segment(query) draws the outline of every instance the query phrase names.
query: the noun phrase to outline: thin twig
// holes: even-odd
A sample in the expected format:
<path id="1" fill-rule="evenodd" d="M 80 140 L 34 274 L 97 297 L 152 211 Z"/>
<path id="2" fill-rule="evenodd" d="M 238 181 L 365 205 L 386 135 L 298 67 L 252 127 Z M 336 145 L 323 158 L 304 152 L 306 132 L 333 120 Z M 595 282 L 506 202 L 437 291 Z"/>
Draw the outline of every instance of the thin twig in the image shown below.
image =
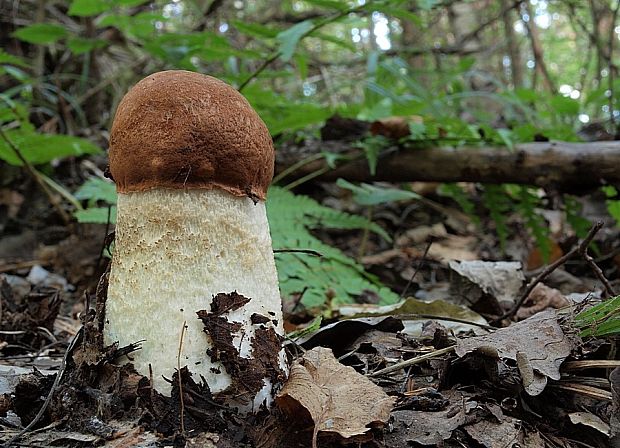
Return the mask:
<path id="1" fill-rule="evenodd" d="M 608 279 L 605 276 L 601 269 L 587 251 L 587 247 L 580 247 L 580 254 L 594 273 L 604 286 L 606 293 L 608 297 L 614 297 L 617 295 Z"/>
<path id="2" fill-rule="evenodd" d="M 455 350 L 455 346 L 451 346 L 441 349 L 400 362 L 393 365 L 377 371 L 371 373 L 366 376 L 373 377 L 381 375 L 405 368 L 406 367 L 423 362 L 423 361 L 437 357 L 444 354 L 449 353 Z"/>
<path id="3" fill-rule="evenodd" d="M 181 433 L 184 437 L 185 434 L 184 421 L 184 403 L 182 382 L 181 365 L 181 356 L 183 344 L 184 337 L 186 328 L 186 321 L 184 321 L 180 337 L 179 346 L 177 357 L 177 372 L 179 389 L 180 409 L 180 425 Z"/>
<path id="4" fill-rule="evenodd" d="M 274 249 L 273 252 L 276 253 L 301 253 L 318 257 L 322 257 L 323 255 L 319 252 L 314 250 L 306 249 Z"/>
<path id="5" fill-rule="evenodd" d="M 401 299 L 404 298 L 409 288 L 412 283 L 414 278 L 417 274 L 422 264 L 425 260 L 428 253 L 433 242 L 433 238 L 431 236 L 431 238 L 425 249 L 425 250 L 422 256 L 419 260 L 415 270 L 409 280 L 406 286 L 402 292 L 400 296 Z"/>
<path id="6" fill-rule="evenodd" d="M 497 323 L 505 319 L 510 318 L 516 314 L 516 313 L 527 299 L 535 287 L 537 285 L 549 276 L 556 269 L 577 254 L 583 254 L 598 231 L 603 227 L 603 221 L 599 221 L 595 224 L 594 224 L 582 242 L 556 261 L 545 268 L 530 284 L 514 306 L 508 311 L 499 317 L 493 320 L 492 323 Z"/>

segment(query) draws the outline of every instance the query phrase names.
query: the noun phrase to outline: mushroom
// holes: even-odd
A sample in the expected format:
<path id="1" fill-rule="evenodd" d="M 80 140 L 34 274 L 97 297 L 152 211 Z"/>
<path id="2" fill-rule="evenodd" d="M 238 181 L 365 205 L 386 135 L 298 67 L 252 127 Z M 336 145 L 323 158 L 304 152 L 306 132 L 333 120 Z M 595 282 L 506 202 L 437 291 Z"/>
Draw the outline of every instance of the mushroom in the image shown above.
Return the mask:
<path id="1" fill-rule="evenodd" d="M 171 389 L 170 381 L 179 363 L 187 367 L 196 381 L 204 378 L 211 391 L 243 397 L 231 400 L 236 407 L 270 404 L 276 386 L 286 376 L 286 363 L 282 345 L 283 327 L 280 295 L 264 200 L 274 169 L 274 147 L 266 126 L 244 97 L 229 85 L 212 77 L 187 71 L 156 72 L 142 80 L 127 93 L 118 106 L 111 130 L 109 155 L 111 172 L 118 194 L 116 236 L 105 309 L 104 340 L 106 344 L 117 343 L 122 346 L 142 340 L 141 349 L 130 356 L 138 373 L 148 376 L 151 368 L 154 388 L 169 396 Z"/>

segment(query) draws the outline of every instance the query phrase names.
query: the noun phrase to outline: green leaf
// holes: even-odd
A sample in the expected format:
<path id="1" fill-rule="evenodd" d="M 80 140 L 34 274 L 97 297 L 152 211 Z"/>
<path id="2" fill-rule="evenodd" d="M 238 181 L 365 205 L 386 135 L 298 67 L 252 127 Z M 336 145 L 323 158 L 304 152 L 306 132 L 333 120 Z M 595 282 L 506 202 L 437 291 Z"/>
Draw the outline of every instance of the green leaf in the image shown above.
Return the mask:
<path id="1" fill-rule="evenodd" d="M 78 55 L 86 53 L 94 49 L 106 47 L 107 43 L 105 40 L 95 39 L 90 39 L 78 37 L 72 37 L 67 41 L 67 46 L 73 54 Z"/>
<path id="2" fill-rule="evenodd" d="M 0 49 L 0 64 L 9 64 L 24 67 L 28 67 L 28 64 L 21 58 L 17 56 L 15 56 L 6 52 L 1 48 Z"/>
<path id="3" fill-rule="evenodd" d="M 575 325 L 582 329 L 581 337 L 592 336 L 608 336 L 614 334 L 620 334 L 620 295 L 607 300 L 579 313 L 575 318 Z"/>
<path id="4" fill-rule="evenodd" d="M 613 217 L 616 222 L 617 225 L 620 225 L 620 200 L 607 200 L 606 203 L 609 214 Z"/>
<path id="5" fill-rule="evenodd" d="M 560 95 L 554 95 L 550 100 L 550 104 L 555 112 L 561 115 L 574 116 L 579 113 L 579 102 L 574 99 Z"/>
<path id="6" fill-rule="evenodd" d="M 15 37 L 23 41 L 34 44 L 51 44 L 65 37 L 68 32 L 60 25 L 40 23 L 27 26 L 19 29 L 12 34 Z"/>
<path id="7" fill-rule="evenodd" d="M 353 198 L 355 202 L 361 205 L 375 205 L 405 200 L 420 199 L 420 197 L 417 193 L 400 189 L 383 187 L 362 183 L 358 186 L 340 178 L 336 183 L 339 187 L 347 189 L 353 192 Z"/>
<path id="8" fill-rule="evenodd" d="M 115 4 L 116 4 L 120 6 L 131 7 L 138 6 L 145 3 L 152 1 L 150 0 L 113 0 Z"/>
<path id="9" fill-rule="evenodd" d="M 534 103 L 540 100 L 540 94 L 533 89 L 521 88 L 517 88 L 514 92 L 518 99 L 525 102 L 529 102 Z"/>
<path id="10" fill-rule="evenodd" d="M 312 29 L 314 25 L 311 20 L 306 20 L 295 25 L 286 30 L 279 33 L 276 37 L 276 39 L 279 43 L 280 58 L 287 63 L 292 57 L 295 51 L 297 45 L 301 38 Z"/>
<path id="11" fill-rule="evenodd" d="M 105 0 L 73 0 L 71 4 L 69 9 L 68 14 L 72 16 L 84 17 L 93 16 L 100 14 L 109 10 L 110 6 L 109 2 Z"/>
<path id="12" fill-rule="evenodd" d="M 165 21 L 166 19 L 160 14 L 145 12 L 130 16 L 119 14 L 106 15 L 99 23 L 99 27 L 107 27 L 105 26 L 115 27 L 130 37 L 140 40 L 148 40 L 155 32 L 155 23 L 159 21 Z"/>
<path id="13" fill-rule="evenodd" d="M 377 10 L 385 14 L 405 21 L 409 21 L 419 26 L 423 26 L 423 22 L 421 18 L 417 15 L 406 9 L 389 6 L 375 6 L 376 10 Z"/>
<path id="14" fill-rule="evenodd" d="M 356 47 L 350 40 L 340 39 L 334 36 L 323 33 L 319 31 L 315 31 L 310 34 L 310 36 L 320 39 L 324 41 L 329 42 L 353 52 L 354 52 L 358 49 Z"/>
<path id="15" fill-rule="evenodd" d="M 76 211 L 74 214 L 79 223 L 107 224 L 109 219 L 110 224 L 116 222 L 117 214 L 117 210 L 115 206 L 111 206 L 109 210 L 108 207 L 95 207 Z"/>
<path id="16" fill-rule="evenodd" d="M 304 0 L 305 2 L 310 4 L 316 6 L 324 8 L 343 12 L 349 9 L 349 4 L 348 6 L 346 2 L 330 0 Z"/>
<path id="17" fill-rule="evenodd" d="M 279 34 L 280 30 L 257 23 L 250 23 L 242 22 L 234 19 L 231 23 L 238 31 L 242 33 L 253 37 L 264 38 L 274 38 Z"/>
<path id="18" fill-rule="evenodd" d="M 114 183 L 97 177 L 92 177 L 85 182 L 75 193 L 75 197 L 80 200 L 87 200 L 91 203 L 94 203 L 98 201 L 103 201 L 109 204 L 116 204 L 117 198 L 116 187 Z"/>
<path id="19" fill-rule="evenodd" d="M 243 91 L 244 95 L 266 123 L 272 135 L 275 135 L 285 131 L 293 131 L 318 123 L 325 121 L 328 117 L 332 115 L 332 111 L 327 107 L 316 103 L 311 103 L 293 102 L 289 99 L 278 95 L 271 91 L 259 88 L 255 85 L 251 85 Z"/>
<path id="20" fill-rule="evenodd" d="M 32 164 L 40 164 L 47 163 L 55 159 L 70 156 L 78 156 L 86 154 L 96 154 L 101 153 L 101 149 L 87 140 L 76 137 L 64 135 L 42 134 L 17 129 L 3 131 L 9 139 L 20 151 L 23 156 Z M 10 164 L 20 166 L 21 162 L 11 147 L 0 137 L 0 158 Z"/>

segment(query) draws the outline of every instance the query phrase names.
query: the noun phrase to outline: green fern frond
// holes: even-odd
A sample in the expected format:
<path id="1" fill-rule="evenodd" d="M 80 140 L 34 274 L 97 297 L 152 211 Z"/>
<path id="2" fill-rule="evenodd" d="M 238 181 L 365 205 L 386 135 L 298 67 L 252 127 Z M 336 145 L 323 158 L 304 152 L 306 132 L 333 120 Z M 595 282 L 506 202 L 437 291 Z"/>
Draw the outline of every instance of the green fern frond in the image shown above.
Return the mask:
<path id="1" fill-rule="evenodd" d="M 302 300 L 303 304 L 309 307 L 322 307 L 329 298 L 338 303 L 349 303 L 354 301 L 357 296 L 368 290 L 372 291 L 378 295 L 384 304 L 398 301 L 398 296 L 380 283 L 376 277 L 366 272 L 362 266 L 339 250 L 320 241 L 311 234 L 310 230 L 317 227 L 342 229 L 367 228 L 382 236 L 386 233 L 379 226 L 362 217 L 348 214 L 323 206 L 309 197 L 297 195 L 277 187 L 272 187 L 269 191 L 267 206 L 268 215 L 274 247 L 280 249 L 309 249 L 321 253 L 322 257 L 309 256 L 305 254 L 287 252 L 275 254 L 282 293 L 284 297 L 306 290 Z"/>

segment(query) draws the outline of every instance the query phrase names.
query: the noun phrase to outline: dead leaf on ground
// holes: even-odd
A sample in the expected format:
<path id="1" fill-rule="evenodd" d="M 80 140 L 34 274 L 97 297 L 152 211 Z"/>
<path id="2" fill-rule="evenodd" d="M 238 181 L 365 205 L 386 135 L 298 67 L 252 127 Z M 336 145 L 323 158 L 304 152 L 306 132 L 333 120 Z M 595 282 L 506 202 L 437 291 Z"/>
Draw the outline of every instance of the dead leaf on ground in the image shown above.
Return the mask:
<path id="1" fill-rule="evenodd" d="M 337 309 L 340 315 L 350 318 L 358 318 L 372 316 L 391 316 L 401 319 L 404 325 L 403 333 L 415 337 L 421 334 L 424 323 L 432 319 L 439 321 L 444 327 L 457 333 L 472 331 L 476 334 L 484 334 L 488 332 L 475 325 L 471 325 L 461 322 L 456 322 L 440 319 L 443 317 L 471 322 L 487 326 L 487 321 L 477 313 L 465 307 L 442 300 L 427 302 L 413 298 L 407 298 L 406 300 L 390 305 L 376 306 L 378 305 L 356 304 L 344 305 Z M 433 319 L 427 316 L 434 316 Z"/>
<path id="2" fill-rule="evenodd" d="M 483 420 L 464 427 L 465 431 L 478 443 L 486 448 L 502 448 L 516 446 L 522 437 L 521 427 L 523 422 L 512 417 L 504 416 L 500 423 L 487 420 Z"/>
<path id="3" fill-rule="evenodd" d="M 516 361 L 526 392 L 531 395 L 538 395 L 544 388 L 548 377 L 555 380 L 560 380 L 560 367 L 565 358 L 571 353 L 572 345 L 570 341 L 564 334 L 558 323 L 555 311 L 550 310 L 539 313 L 530 318 L 499 330 L 492 334 L 457 340 L 456 353 L 460 357 L 475 351 L 501 359 L 510 359 Z"/>
<path id="4" fill-rule="evenodd" d="M 295 344 L 302 345 L 305 349 L 309 350 L 315 347 L 326 347 L 332 350 L 336 356 L 340 356 L 347 351 L 351 344 L 368 331 L 375 330 L 392 333 L 396 333 L 403 330 L 404 326 L 400 320 L 390 316 L 379 316 L 375 317 L 365 317 L 343 320 L 330 324 L 321 328 L 316 332 L 310 335 L 304 335 L 295 340 Z"/>
<path id="5" fill-rule="evenodd" d="M 570 303 L 564 295 L 558 289 L 551 288 L 544 284 L 538 283 L 534 288 L 528 297 L 527 306 L 523 306 L 517 311 L 516 316 L 518 320 L 522 320 L 532 316 L 539 312 L 549 308 L 558 309 L 569 305 Z"/>
<path id="6" fill-rule="evenodd" d="M 462 298 L 466 303 L 475 304 L 486 295 L 495 299 L 504 310 L 510 308 L 518 297 L 522 286 L 525 280 L 520 262 L 489 262 L 476 260 L 474 261 L 450 262 L 449 267 L 458 275 L 452 284 L 451 291 L 454 296 Z"/>
<path id="7" fill-rule="evenodd" d="M 406 447 L 414 444 L 442 446 L 443 442 L 451 437 L 453 432 L 467 422 L 467 413 L 475 403 L 467 402 L 465 397 L 456 391 L 450 402 L 451 404 L 442 411 L 434 412 L 411 410 L 399 410 L 392 413 L 394 420 L 394 431 L 385 437 L 386 446 L 395 447 Z"/>
<path id="8" fill-rule="evenodd" d="M 352 368 L 339 363 L 330 350 L 322 347 L 318 347 L 304 354 L 302 359 L 293 364 L 288 381 L 276 399 L 276 404 L 288 414 L 300 416 L 307 412 L 315 426 L 315 434 L 336 434 L 346 439 L 367 435 L 371 428 L 384 426 L 388 420 L 396 399 L 389 396 L 378 386 Z"/>
<path id="9" fill-rule="evenodd" d="M 475 237 L 467 236 L 449 235 L 440 241 L 432 243 L 428 253 L 428 257 L 447 264 L 451 261 L 469 261 L 478 259 L 479 255 L 476 246 L 478 245 L 478 241 Z"/>
<path id="10" fill-rule="evenodd" d="M 599 417 L 589 412 L 574 412 L 567 415 L 571 422 L 576 425 L 581 424 L 593 428 L 605 435 L 610 436 L 610 426 L 606 423 Z"/>

